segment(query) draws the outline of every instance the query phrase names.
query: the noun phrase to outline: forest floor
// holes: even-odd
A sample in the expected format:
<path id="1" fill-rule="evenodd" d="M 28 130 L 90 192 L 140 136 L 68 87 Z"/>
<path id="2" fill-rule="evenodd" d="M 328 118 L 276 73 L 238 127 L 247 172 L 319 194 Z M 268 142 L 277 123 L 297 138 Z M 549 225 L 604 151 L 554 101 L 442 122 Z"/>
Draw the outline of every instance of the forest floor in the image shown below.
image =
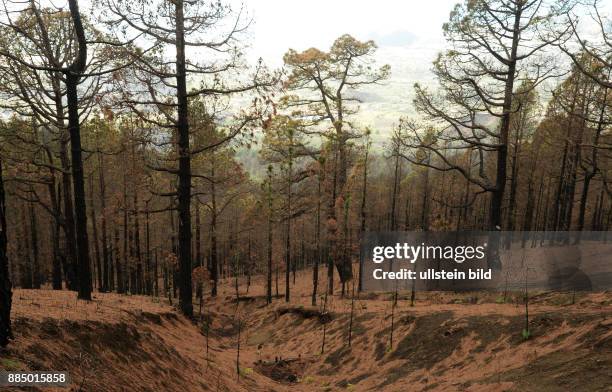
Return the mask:
<path id="1" fill-rule="evenodd" d="M 233 279 L 222 282 L 218 299 L 204 301 L 202 315 L 195 300 L 196 321 L 185 319 L 165 299 L 96 293 L 92 302 L 77 301 L 74 292 L 43 290 L 14 290 L 13 326 L 16 339 L 6 351 L 0 351 L 0 369 L 68 370 L 72 379 L 72 390 L 95 391 L 499 391 L 612 391 L 612 293 L 534 293 L 529 304 L 529 337 L 525 339 L 525 308 L 520 294 L 501 297 L 499 293 L 417 293 L 415 306 L 410 306 L 409 293 L 401 293 L 392 317 L 392 295 L 387 293 L 362 293 L 355 301 L 335 295 L 327 297 L 327 312 L 311 305 L 311 271 L 298 272 L 290 304 L 279 298 L 266 307 L 262 277 L 254 277 L 247 294 L 245 280 L 240 280 L 240 298 L 237 302 Z M 200 321 L 211 319 L 208 334 Z M 350 328 L 352 345 L 347 345 Z M 351 306 L 355 312 L 351 327 Z M 240 349 L 237 372 L 238 341 Z"/>

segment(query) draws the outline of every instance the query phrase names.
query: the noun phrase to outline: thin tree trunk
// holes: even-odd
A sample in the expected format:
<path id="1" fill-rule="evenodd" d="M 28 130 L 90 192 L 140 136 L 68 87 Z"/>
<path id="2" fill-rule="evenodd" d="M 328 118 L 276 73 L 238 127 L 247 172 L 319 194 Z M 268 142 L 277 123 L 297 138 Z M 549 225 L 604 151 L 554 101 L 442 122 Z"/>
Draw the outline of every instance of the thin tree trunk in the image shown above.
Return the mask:
<path id="1" fill-rule="evenodd" d="M 98 153 L 99 186 L 100 190 L 101 212 L 101 230 L 103 266 L 103 279 L 102 291 L 106 292 L 109 291 L 112 286 L 110 283 L 111 276 L 110 272 L 111 266 L 111 262 L 109 252 L 109 247 L 107 235 L 106 208 L 106 185 L 104 177 L 104 171 L 105 169 L 103 156 L 99 151 Z"/>
<path id="2" fill-rule="evenodd" d="M 429 230 L 429 200 L 430 196 L 429 173 L 429 168 L 424 168 L 423 179 L 423 186 L 424 188 L 422 200 L 421 220 L 421 227 L 423 231 Z M 431 158 L 432 157 L 428 156 L 428 163 Z"/>
<path id="3" fill-rule="evenodd" d="M 332 222 L 327 231 L 327 247 L 328 251 L 326 256 L 328 257 L 327 263 L 328 267 L 327 270 L 328 290 L 330 295 L 333 295 L 334 289 L 334 263 L 337 256 L 338 239 L 337 238 L 337 220 L 335 208 L 336 208 L 336 204 L 338 184 L 338 152 L 334 151 L 333 176 L 331 197 L 329 201 L 327 223 Z"/>
<path id="4" fill-rule="evenodd" d="M 404 231 L 408 231 L 410 227 L 410 222 L 412 210 L 412 199 L 413 193 L 410 189 L 406 196 L 405 206 L 404 213 Z"/>
<path id="5" fill-rule="evenodd" d="M 150 219 L 149 200 L 145 200 L 145 235 L 146 257 L 145 284 L 145 291 L 146 295 L 152 295 L 153 289 L 152 279 L 151 252 L 150 224 Z"/>
<path id="6" fill-rule="evenodd" d="M 216 297 L 218 292 L 219 271 L 218 260 L 217 224 L 217 213 L 216 192 L 216 188 L 214 180 L 215 172 L 215 166 L 216 162 L 213 154 L 211 170 L 211 177 L 213 180 L 211 183 L 211 203 L 212 207 L 211 216 L 211 228 L 210 226 L 211 234 L 211 261 L 210 259 L 211 267 L 211 273 L 213 282 L 211 294 L 212 297 Z"/>
<path id="7" fill-rule="evenodd" d="M 41 278 L 40 269 L 40 259 L 39 255 L 40 251 L 38 237 L 38 227 L 35 210 L 33 202 L 30 202 L 29 205 L 31 244 L 32 248 L 32 289 L 40 289 L 41 285 L 40 278 Z"/>
<path id="8" fill-rule="evenodd" d="M 195 220 L 196 218 L 195 227 L 195 244 L 196 264 L 201 267 L 202 265 L 201 238 L 201 225 L 200 208 L 200 204 L 198 200 L 196 200 L 195 205 Z M 203 286 L 202 288 L 202 282 L 199 278 L 196 284 L 196 297 L 200 299 L 200 304 L 201 302 Z"/>
<path id="9" fill-rule="evenodd" d="M 49 148 L 45 148 L 45 152 L 50 166 L 49 171 L 51 180 L 47 185 L 52 211 L 52 219 L 50 220 L 52 251 L 52 288 L 55 290 L 62 290 L 62 258 L 60 246 L 60 237 L 61 225 L 62 225 L 60 201 L 56 189 L 56 170 L 53 168 L 54 164 L 53 157 Z"/>
<path id="10" fill-rule="evenodd" d="M 96 268 L 98 272 L 97 275 L 98 291 L 103 292 L 103 281 L 100 250 L 98 239 L 98 235 L 96 213 L 94 199 L 93 197 L 94 193 L 94 185 L 93 174 L 90 174 L 89 178 L 90 206 L 90 210 L 92 230 L 94 250 L 94 254 L 95 258 Z"/>
<path id="11" fill-rule="evenodd" d="M 123 269 L 121 261 L 121 253 L 119 249 L 120 235 L 119 229 L 116 224 L 114 227 L 114 257 L 116 277 L 116 281 L 117 293 L 121 294 L 125 293 L 123 282 Z"/>
<path id="12" fill-rule="evenodd" d="M 158 258 L 158 250 L 156 247 L 154 255 L 154 274 L 153 272 L 154 278 L 154 293 L 155 297 L 159 297 L 159 287 L 158 266 L 159 263 Z"/>
<path id="13" fill-rule="evenodd" d="M 52 241 L 53 245 L 52 256 L 52 286 L 53 290 L 62 290 L 62 280 L 61 261 L 60 240 L 59 231 L 62 230 L 58 219 L 51 219 L 50 224 L 52 228 Z"/>
<path id="14" fill-rule="evenodd" d="M 166 261 L 167 281 L 167 287 L 171 289 L 168 292 L 169 299 L 171 295 L 175 297 L 176 295 L 176 265 L 171 263 L 170 266 Z M 171 242 L 171 246 L 172 252 L 174 256 L 178 256 L 178 251 L 176 237 L 176 230 L 174 220 L 174 215 L 173 210 L 169 210 L 169 218 L 170 222 L 171 232 L 172 233 L 170 238 Z"/>
<path id="15" fill-rule="evenodd" d="M 251 243 L 252 245 L 251 238 L 251 233 L 249 230 L 248 243 L 248 257 L 247 276 L 247 286 L 246 291 L 248 295 L 251 283 L 251 278 L 253 266 L 252 258 Z"/>
<path id="16" fill-rule="evenodd" d="M 399 159 L 400 159 L 399 152 L 399 147 L 396 147 L 394 151 L 395 156 L 395 160 L 393 182 L 393 187 L 391 203 L 390 218 L 390 227 L 391 232 L 396 230 L 396 211 L 397 197 L 399 189 L 399 183 L 398 185 L 400 168 Z"/>
<path id="17" fill-rule="evenodd" d="M 285 259 L 286 263 L 285 280 L 285 301 L 288 302 L 290 301 L 290 280 L 291 258 L 291 224 L 292 216 L 291 218 L 292 210 L 291 204 L 292 200 L 292 190 L 291 192 L 292 184 L 292 162 L 290 156 L 289 160 L 288 179 L 287 204 L 287 217 L 286 236 Z"/>
<path id="18" fill-rule="evenodd" d="M 129 244 L 128 244 L 130 236 L 129 231 L 129 225 L 127 185 L 127 174 L 124 170 L 123 179 L 123 247 L 121 275 L 122 278 L 119 282 L 118 293 L 125 293 L 129 290 L 126 284 L 126 281 L 129 282 L 129 271 L 130 267 L 129 258 Z"/>
<path id="19" fill-rule="evenodd" d="M 29 235 L 29 229 L 25 203 L 21 209 L 21 229 L 22 227 L 21 239 L 18 243 L 18 252 L 21 256 L 20 271 L 19 275 L 20 277 L 20 287 L 26 289 L 33 289 L 32 280 L 32 257 L 29 248 L 27 244 Z"/>
<path id="20" fill-rule="evenodd" d="M 509 202 L 507 214 L 507 220 L 506 227 L 508 231 L 513 231 L 515 228 L 516 219 L 515 218 L 516 196 L 518 185 L 519 161 L 519 155 L 522 131 L 522 123 L 521 128 L 514 131 L 516 132 L 515 141 L 512 155 L 511 166 L 510 191 L 509 198 Z M 522 113 L 518 114 L 522 116 Z"/>
<path id="21" fill-rule="evenodd" d="M 321 173 L 320 171 L 318 175 L 317 198 L 317 203 L 315 227 L 315 233 L 316 255 L 314 264 L 313 269 L 313 283 L 312 302 L 312 306 L 315 306 L 317 301 L 317 296 L 319 273 L 319 266 L 321 259 L 321 245 L 320 241 L 321 231 L 321 224 L 320 220 L 321 216 L 321 184 L 322 180 Z M 318 169 L 322 170 L 321 165 Z"/>
<path id="22" fill-rule="evenodd" d="M 272 239 L 272 194 L 272 179 L 271 166 L 268 169 L 268 178 L 267 197 L 268 205 L 267 228 L 267 303 L 271 305 L 272 299 L 272 244 L 273 246 Z M 277 285 L 277 295 L 278 293 L 278 283 Z"/>
<path id="23" fill-rule="evenodd" d="M 349 347 L 351 347 L 352 341 L 352 332 L 354 316 L 355 300 L 355 284 L 354 279 L 352 283 L 351 304 L 351 309 L 349 323 L 348 344 Z"/>
<path id="24" fill-rule="evenodd" d="M 133 231 L 134 235 L 134 240 L 133 244 L 134 250 L 134 256 L 136 260 L 135 288 L 136 294 L 143 294 L 144 288 L 144 284 L 142 256 L 140 238 L 140 223 L 139 218 L 140 212 L 139 205 L 139 201 L 137 196 L 138 190 L 134 189 L 133 201 L 134 203 L 134 227 Z"/>

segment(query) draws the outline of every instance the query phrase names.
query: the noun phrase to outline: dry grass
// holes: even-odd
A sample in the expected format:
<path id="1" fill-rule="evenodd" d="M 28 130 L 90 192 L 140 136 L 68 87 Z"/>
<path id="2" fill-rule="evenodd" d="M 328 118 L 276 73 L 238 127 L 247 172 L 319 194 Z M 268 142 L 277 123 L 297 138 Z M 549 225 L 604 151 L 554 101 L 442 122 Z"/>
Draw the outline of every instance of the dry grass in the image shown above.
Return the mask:
<path id="1" fill-rule="evenodd" d="M 525 321 L 520 296 L 509 296 L 502 302 L 496 293 L 418 293 L 416 306 L 411 307 L 403 292 L 395 312 L 394 344 L 389 346 L 391 302 L 389 293 L 365 294 L 356 299 L 351 348 L 347 346 L 351 300 L 329 295 L 325 314 L 321 310 L 322 295 L 316 308 L 311 306 L 310 270 L 298 273 L 289 305 L 281 297 L 266 307 L 262 277 L 255 277 L 247 294 L 244 281 L 240 283 L 242 300 L 236 301 L 232 279 L 221 283 L 219 298 L 204 302 L 202 319 L 211 320 L 207 355 L 205 328 L 179 315 L 164 299 L 96 293 L 92 302 L 77 301 L 75 293 L 44 290 L 15 290 L 13 313 L 17 338 L 9 351 L 4 353 L 0 367 L 56 369 L 60 366 L 71 371 L 75 381 L 84 382 L 84 390 L 101 391 L 139 390 L 284 391 L 334 391 L 338 390 L 375 391 L 421 391 L 553 390 L 557 389 L 598 390 L 612 384 L 611 377 L 601 370 L 612 366 L 612 293 L 582 294 L 573 305 L 561 294 L 542 293 L 535 296 L 530 307 L 532 337 L 526 341 L 520 336 Z M 241 324 L 240 380 L 237 376 L 235 363 L 239 320 Z M 573 365 L 572 378 L 562 377 L 570 361 Z M 323 327 L 326 335 L 325 352 L 321 354 Z M 325 271 L 321 271 L 320 282 L 325 282 Z"/>

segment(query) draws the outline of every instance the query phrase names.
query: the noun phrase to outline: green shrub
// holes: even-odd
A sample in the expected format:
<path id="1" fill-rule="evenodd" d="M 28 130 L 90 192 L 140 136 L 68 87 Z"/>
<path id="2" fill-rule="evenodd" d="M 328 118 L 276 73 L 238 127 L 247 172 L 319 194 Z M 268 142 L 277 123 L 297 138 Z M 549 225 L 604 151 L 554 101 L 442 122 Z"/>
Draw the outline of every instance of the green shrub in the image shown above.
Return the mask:
<path id="1" fill-rule="evenodd" d="M 528 340 L 530 338 L 531 334 L 529 330 L 525 329 L 523 329 L 522 334 L 522 336 L 524 340 Z"/>
<path id="2" fill-rule="evenodd" d="M 21 363 L 16 360 L 6 358 L 0 360 L 0 366 L 6 370 L 8 371 L 12 371 L 19 370 L 21 366 L 20 367 Z"/>

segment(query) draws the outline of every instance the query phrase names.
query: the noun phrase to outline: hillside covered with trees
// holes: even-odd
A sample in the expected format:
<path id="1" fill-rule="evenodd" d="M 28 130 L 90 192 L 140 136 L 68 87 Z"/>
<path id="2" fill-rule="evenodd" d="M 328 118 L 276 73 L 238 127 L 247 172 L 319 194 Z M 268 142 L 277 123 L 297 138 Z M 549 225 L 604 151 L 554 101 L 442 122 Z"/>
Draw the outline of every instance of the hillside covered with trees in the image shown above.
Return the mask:
<path id="1" fill-rule="evenodd" d="M 96 1 L 97 12 L 85 13 L 77 0 L 67 0 L 65 7 L 50 2 L 2 0 L 0 26 L 0 347 L 11 346 L 11 297 L 13 289 L 74 290 L 79 300 L 96 301 L 97 292 L 148 296 L 175 306 L 182 315 L 207 325 L 206 309 L 224 293 L 239 303 L 258 282 L 263 307 L 290 303 L 298 293 L 324 313 L 331 297 L 353 299 L 364 295 L 357 281 L 360 237 L 367 231 L 608 231 L 612 222 L 612 27 L 607 8 L 599 1 L 467 0 L 456 5 L 442 28 L 446 44 L 430 68 L 436 85 L 414 84 L 414 103 L 391 129 L 375 129 L 357 120 L 369 86 L 387 84 L 394 69 L 378 60 L 376 41 L 359 41 L 348 32 L 326 46 L 302 51 L 287 48 L 282 69 L 273 69 L 262 61 L 252 64 L 243 57 L 251 21 L 241 9 L 222 2 L 114 0 Z M 371 143 L 374 131 L 385 136 L 382 146 Z"/>

